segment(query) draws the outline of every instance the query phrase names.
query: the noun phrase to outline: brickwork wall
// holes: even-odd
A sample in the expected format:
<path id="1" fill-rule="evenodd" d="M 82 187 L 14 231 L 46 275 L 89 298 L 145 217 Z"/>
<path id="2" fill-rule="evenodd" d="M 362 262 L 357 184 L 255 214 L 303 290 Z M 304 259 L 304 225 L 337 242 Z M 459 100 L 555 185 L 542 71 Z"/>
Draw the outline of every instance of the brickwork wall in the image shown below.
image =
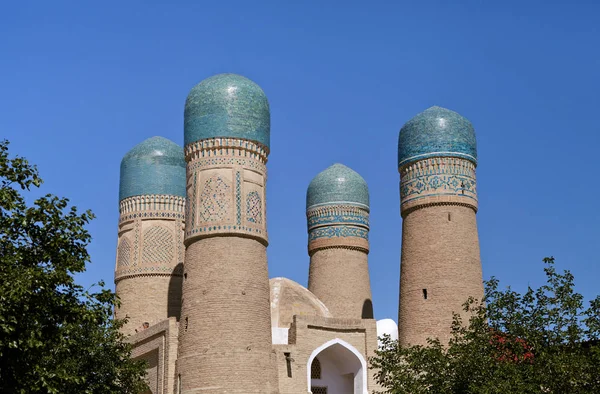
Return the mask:
<path id="1" fill-rule="evenodd" d="M 266 251 L 267 244 L 265 187 L 266 183 L 266 149 L 252 142 L 229 138 L 213 138 L 189 144 L 185 149 L 187 165 L 187 187 L 188 199 L 185 243 L 187 247 L 185 256 L 182 306 L 177 365 L 177 374 L 181 381 L 181 393 L 259 393 L 264 394 L 279 393 L 271 335 L 270 298 Z"/>
<path id="2" fill-rule="evenodd" d="M 366 318 L 373 318 L 373 311 L 368 264 L 369 243 L 368 239 L 369 225 L 369 210 L 367 206 L 352 205 L 347 203 L 339 204 L 335 203 L 323 206 L 309 207 L 307 211 L 307 224 L 309 237 L 308 250 L 310 261 L 308 289 L 326 305 L 334 317 L 355 319 Z"/>
<path id="3" fill-rule="evenodd" d="M 132 334 L 141 331 L 144 321 L 153 325 L 169 317 L 174 317 L 178 320 L 180 315 L 181 301 L 181 285 L 182 277 L 178 275 L 168 276 L 164 275 L 158 276 L 149 276 L 137 276 L 125 278 L 117 282 L 115 291 L 119 296 L 121 300 L 121 307 L 115 309 L 115 318 L 121 318 L 128 317 L 129 321 L 125 328 L 127 334 Z"/>
<path id="4" fill-rule="evenodd" d="M 147 380 L 152 394 L 173 394 L 175 389 L 175 366 L 177 346 L 177 323 L 175 318 L 169 318 L 131 336 L 127 340 L 133 345 L 132 354 L 133 359 L 143 359 L 149 362 L 147 373 L 148 371 Z"/>
<path id="5" fill-rule="evenodd" d="M 144 322 L 154 324 L 170 317 L 179 318 L 180 308 L 183 256 L 184 214 L 185 198 L 172 196 L 150 195 L 130 197 L 121 201 L 117 253 L 115 273 L 116 292 L 121 300 L 121 306 L 115 309 L 115 318 L 129 318 L 128 322 L 123 328 L 124 334 L 132 334 L 140 330 Z"/>
<path id="6" fill-rule="evenodd" d="M 352 318 L 356 319 L 373 317 L 373 310 L 367 254 L 362 250 L 343 248 L 328 248 L 316 251 L 310 258 L 308 289 L 320 299 L 327 307 L 334 317 Z"/>
<path id="7" fill-rule="evenodd" d="M 280 389 L 281 394 L 295 394 L 308 392 L 307 371 L 307 365 L 309 358 L 315 349 L 328 342 L 337 338 L 347 342 L 360 352 L 368 363 L 368 358 L 374 356 L 374 351 L 377 346 L 376 320 L 345 319 L 320 317 L 296 317 L 291 328 L 291 337 L 295 338 L 293 343 L 286 345 L 274 345 L 277 355 L 277 370 L 279 375 Z M 367 385 L 369 393 L 374 393 L 379 388 L 373 376 L 375 371 L 367 370 Z M 289 371 L 285 353 L 289 353 L 291 359 Z"/>
<path id="8" fill-rule="evenodd" d="M 403 186 L 404 177 L 401 181 L 402 205 L 403 216 L 399 316 L 399 339 L 401 344 L 426 344 L 426 338 L 438 338 L 445 344 L 449 339 L 453 312 L 461 313 L 463 303 L 471 296 L 481 299 L 483 295 L 482 274 L 476 216 L 477 207 L 474 166 L 462 159 L 451 159 L 435 158 L 411 165 L 411 171 L 420 171 L 419 181 L 430 186 L 421 186 L 421 197 L 417 199 L 415 190 Z M 406 179 L 416 186 L 415 176 Z M 457 189 L 451 189 L 449 185 L 457 185 Z"/>

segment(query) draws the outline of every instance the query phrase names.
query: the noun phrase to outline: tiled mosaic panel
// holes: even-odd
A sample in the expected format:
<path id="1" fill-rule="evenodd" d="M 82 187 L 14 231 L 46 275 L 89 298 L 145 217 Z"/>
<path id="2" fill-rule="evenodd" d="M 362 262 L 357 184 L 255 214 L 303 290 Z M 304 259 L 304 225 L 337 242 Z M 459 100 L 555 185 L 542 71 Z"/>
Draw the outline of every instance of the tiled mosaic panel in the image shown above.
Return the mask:
<path id="1" fill-rule="evenodd" d="M 123 236 L 121 240 L 117 249 L 117 267 L 126 267 L 130 265 L 131 246 L 129 241 L 127 237 Z"/>
<path id="2" fill-rule="evenodd" d="M 173 259 L 173 252 L 174 247 L 172 234 L 170 230 L 162 226 L 152 226 L 144 231 L 143 235 L 143 239 L 142 262 L 149 264 L 170 264 Z"/>
<path id="3" fill-rule="evenodd" d="M 257 191 L 252 191 L 247 195 L 246 202 L 246 211 L 247 221 L 253 223 L 258 224 L 262 224 L 262 203 L 260 195 Z"/>
<path id="4" fill-rule="evenodd" d="M 241 224 L 241 175 L 239 171 L 237 171 L 235 175 L 235 180 L 236 184 L 235 186 L 236 212 L 236 224 L 239 225 Z"/>
<path id="5" fill-rule="evenodd" d="M 451 195 L 459 195 L 477 200 L 477 195 L 475 173 L 475 165 L 466 160 L 453 158 L 429 158 L 405 168 L 401 175 L 400 194 L 403 203 L 422 197 L 444 196 Z"/>
<path id="6" fill-rule="evenodd" d="M 364 212 L 363 214 L 357 213 L 352 213 L 348 212 L 343 214 L 332 214 L 313 216 L 308 218 L 308 227 L 311 228 L 317 226 L 339 223 L 343 223 L 354 224 L 360 225 L 369 226 L 369 220 L 368 213 Z"/>
<path id="7" fill-rule="evenodd" d="M 224 179 L 217 175 L 212 176 L 206 180 L 200 195 L 200 219 L 204 222 L 216 222 L 226 220 L 230 206 L 230 187 Z"/>
<path id="8" fill-rule="evenodd" d="M 462 157 L 477 163 L 477 151 L 475 133 L 473 126 L 468 120 L 456 112 L 436 106 L 428 109 L 408 121 L 400 130 L 398 144 L 398 166 L 400 167 L 430 156 L 447 156 Z"/>
<path id="9" fill-rule="evenodd" d="M 161 137 L 152 137 L 137 145 L 124 156 L 121 163 L 120 172 L 119 201 L 132 196 L 156 194 L 160 195 L 172 195 L 185 197 L 185 176 L 186 172 L 183 148 L 169 140 Z"/>
<path id="10" fill-rule="evenodd" d="M 322 238 L 350 237 L 358 237 L 363 238 L 368 240 L 369 231 L 366 229 L 350 226 L 330 226 L 326 227 L 323 227 L 312 230 L 309 233 L 309 241 L 311 241 Z"/>
<path id="11" fill-rule="evenodd" d="M 219 74 L 203 80 L 191 90 L 186 100 L 184 115 L 184 135 L 185 145 L 204 139 L 216 137 L 225 137 L 242 138 L 258 142 L 267 147 L 270 143 L 270 116 L 268 100 L 260 87 L 252 81 L 244 77 L 234 74 Z"/>

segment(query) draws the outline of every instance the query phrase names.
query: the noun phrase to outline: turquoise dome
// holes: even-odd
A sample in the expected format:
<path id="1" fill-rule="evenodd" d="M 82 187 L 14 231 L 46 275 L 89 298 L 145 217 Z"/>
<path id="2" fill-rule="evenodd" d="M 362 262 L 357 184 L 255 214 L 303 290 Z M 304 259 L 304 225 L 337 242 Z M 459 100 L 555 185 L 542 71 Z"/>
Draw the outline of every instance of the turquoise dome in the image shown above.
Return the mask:
<path id="1" fill-rule="evenodd" d="M 184 158 L 183 148 L 171 141 L 162 137 L 156 136 L 144 141 L 132 148 L 123 158 L 121 162 L 120 171 L 119 201 L 132 196 L 158 194 L 186 197 L 186 164 Z"/>
<path id="2" fill-rule="evenodd" d="M 434 106 L 417 115 L 406 123 L 400 130 L 398 145 L 398 168 L 424 158 L 438 156 L 448 156 L 465 158 L 477 164 L 477 151 L 475 133 L 474 129 L 470 121 L 453 111 L 440 107 Z"/>
<path id="3" fill-rule="evenodd" d="M 241 138 L 257 142 L 269 148 L 270 142 L 270 114 L 268 100 L 262 89 L 254 82 L 242 76 L 234 74 L 218 74 L 204 80 L 192 88 L 185 103 L 184 120 L 184 141 L 185 145 L 204 139 L 216 137 L 226 137 Z"/>
<path id="4" fill-rule="evenodd" d="M 307 209 L 317 206 L 324 205 L 345 203 L 360 206 L 369 210 L 369 195 L 367 183 L 357 172 L 342 164 L 336 163 L 315 176 L 309 185 L 307 192 L 306 203 Z"/>

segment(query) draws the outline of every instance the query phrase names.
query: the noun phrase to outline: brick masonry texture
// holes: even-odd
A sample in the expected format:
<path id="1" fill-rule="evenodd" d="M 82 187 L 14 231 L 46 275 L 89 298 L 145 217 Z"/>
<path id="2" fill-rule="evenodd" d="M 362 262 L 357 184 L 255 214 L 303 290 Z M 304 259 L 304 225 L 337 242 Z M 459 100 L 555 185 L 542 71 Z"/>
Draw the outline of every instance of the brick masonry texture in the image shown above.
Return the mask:
<path id="1" fill-rule="evenodd" d="M 141 330 L 144 323 L 154 324 L 173 316 L 179 320 L 180 309 L 183 251 L 183 209 L 185 202 L 184 198 L 165 195 L 148 195 L 128 198 L 121 201 L 117 254 L 115 273 L 116 293 L 121 300 L 121 306 L 115 309 L 115 317 L 120 319 L 127 317 L 129 320 L 122 330 L 125 334 L 131 334 Z"/>
<path id="2" fill-rule="evenodd" d="M 314 316 L 295 316 L 290 329 L 290 343 L 286 345 L 274 345 L 277 355 L 277 369 L 279 374 L 280 394 L 290 394 L 307 393 L 307 363 L 310 356 L 317 348 L 333 339 L 340 339 L 346 342 L 358 350 L 366 360 L 375 355 L 374 351 L 377 347 L 377 333 L 375 320 L 367 319 L 355 319 L 333 318 Z M 374 371 L 370 370 L 366 372 L 369 394 L 374 392 L 379 388 L 374 378 Z M 291 377 L 288 371 L 287 362 L 284 353 L 290 353 L 290 367 Z"/>
<path id="3" fill-rule="evenodd" d="M 450 328 L 453 312 L 462 312 L 462 304 L 471 296 L 481 299 L 483 292 L 479 244 L 475 212 L 472 208 L 454 205 L 434 205 L 412 211 L 403 219 L 402 236 L 399 318 L 399 340 L 402 345 L 415 344 L 425 345 L 428 337 L 437 337 L 445 344 L 450 337 Z M 425 300 L 424 289 L 428 294 Z"/>
<path id="4" fill-rule="evenodd" d="M 211 237 L 195 241 L 187 248 L 184 268 L 185 276 L 183 287 L 182 314 L 180 327 L 177 372 L 181 377 L 181 393 L 278 393 L 278 387 L 271 338 L 269 287 L 265 246 L 256 240 L 239 237 Z"/>
<path id="5" fill-rule="evenodd" d="M 124 158 L 121 166 L 120 209 L 115 284 L 122 306 L 114 311 L 117 318 L 129 317 L 130 323 L 123 328 L 133 346 L 132 357 L 148 361 L 148 380 L 151 394 L 308 394 L 311 386 L 331 385 L 330 394 L 353 373 L 361 394 L 382 390 L 367 364 L 377 348 L 377 329 L 373 314 L 368 262 L 369 244 L 369 193 L 365 180 L 350 168 L 337 163 L 317 175 L 309 185 L 306 198 L 309 265 L 308 289 L 286 278 L 268 279 L 267 259 L 266 169 L 270 140 L 270 116 L 268 98 L 256 83 L 235 74 L 219 74 L 196 85 L 186 99 L 184 118 L 185 149 L 161 137 L 152 137 L 133 148 Z M 400 176 L 401 214 L 403 218 L 399 316 L 399 343 L 424 345 L 428 337 L 438 337 L 443 343 L 449 341 L 452 312 L 460 312 L 468 296 L 482 298 L 483 288 L 476 219 L 477 205 L 476 175 L 477 155 L 474 128 L 466 118 L 445 108 L 431 107 L 406 123 L 399 134 L 398 159 Z M 321 357 L 324 377 L 314 380 L 309 376 L 311 357 Z"/>
<path id="6" fill-rule="evenodd" d="M 367 255 L 364 251 L 345 248 L 320 249 L 311 256 L 310 261 L 308 289 L 320 299 L 327 307 L 334 317 L 347 318 L 373 318 L 373 312 Z"/>

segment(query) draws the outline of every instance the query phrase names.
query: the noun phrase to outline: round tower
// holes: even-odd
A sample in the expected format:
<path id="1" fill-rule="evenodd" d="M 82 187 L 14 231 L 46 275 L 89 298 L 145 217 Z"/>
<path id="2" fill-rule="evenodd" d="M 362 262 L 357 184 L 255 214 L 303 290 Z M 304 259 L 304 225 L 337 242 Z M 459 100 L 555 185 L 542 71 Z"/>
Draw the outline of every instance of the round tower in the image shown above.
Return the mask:
<path id="1" fill-rule="evenodd" d="M 359 174 L 342 164 L 335 164 L 317 175 L 308 186 L 306 207 L 308 234 L 308 249 L 310 261 L 308 289 L 326 305 L 334 317 L 373 319 L 373 310 L 368 265 L 369 243 L 368 239 L 369 225 L 369 196 L 367 184 Z"/>
<path id="2" fill-rule="evenodd" d="M 123 157 L 120 168 L 119 207 L 119 226 L 115 277 L 116 291 L 121 300 L 121 306 L 115 309 L 115 316 L 120 319 L 127 317 L 129 321 L 123 328 L 124 333 L 130 334 L 169 317 L 180 317 L 181 284 L 182 278 L 185 193 L 185 163 L 182 147 L 162 137 L 152 137 L 137 145 Z"/>
<path id="3" fill-rule="evenodd" d="M 400 130 L 398 148 L 398 165 L 400 176 L 401 214 L 403 219 L 401 261 L 399 314 L 399 340 L 402 345 L 415 344 L 426 345 L 426 338 L 439 338 L 442 343 L 447 343 L 450 337 L 453 312 L 461 313 L 463 303 L 471 296 L 481 300 L 483 295 L 482 272 L 476 218 L 477 209 L 476 176 L 477 153 L 474 128 L 469 121 L 457 113 L 440 107 L 431 107 L 407 122 Z"/>
<path id="4" fill-rule="evenodd" d="M 272 348 L 270 313 L 270 294 L 266 250 L 268 243 L 266 220 L 266 167 L 270 137 L 270 115 L 268 101 L 262 89 L 249 79 L 233 74 L 219 74 L 203 81 L 191 89 L 186 101 L 184 114 L 185 158 L 187 165 L 187 194 L 184 275 L 177 369 L 180 393 L 278 393 L 278 383 Z"/>

